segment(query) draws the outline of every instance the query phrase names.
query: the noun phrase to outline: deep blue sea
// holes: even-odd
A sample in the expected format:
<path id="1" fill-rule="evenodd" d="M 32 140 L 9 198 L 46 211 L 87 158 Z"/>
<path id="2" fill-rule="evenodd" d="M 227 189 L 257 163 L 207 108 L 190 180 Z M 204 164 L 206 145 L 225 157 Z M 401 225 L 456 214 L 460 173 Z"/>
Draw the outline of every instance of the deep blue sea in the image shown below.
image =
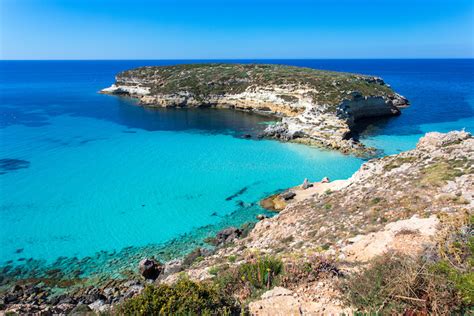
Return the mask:
<path id="1" fill-rule="evenodd" d="M 270 118 L 244 113 L 222 110 L 147 109 L 137 106 L 133 100 L 98 94 L 99 90 L 112 84 L 116 73 L 123 70 L 144 65 L 167 65 L 195 61 L 0 61 L 0 223 L 0 264 L 50 264 L 57 259 L 96 262 L 89 267 L 91 271 L 104 267 L 103 261 L 136 259 L 156 251 L 158 245 L 174 240 L 176 250 L 184 244 L 196 242 L 225 226 L 237 225 L 254 220 L 256 214 L 263 212 L 257 204 L 259 199 L 280 189 L 299 184 L 306 178 L 315 181 L 327 175 L 332 179 L 348 178 L 363 163 L 361 159 L 305 146 L 268 140 L 242 139 L 241 134 L 262 130 Z M 413 148 L 421 135 L 429 131 L 446 131 L 463 128 L 474 132 L 474 60 L 263 60 L 229 61 L 276 63 L 381 76 L 392 87 L 411 101 L 411 106 L 403 111 L 401 116 L 372 123 L 361 134 L 361 140 L 390 154 Z"/>

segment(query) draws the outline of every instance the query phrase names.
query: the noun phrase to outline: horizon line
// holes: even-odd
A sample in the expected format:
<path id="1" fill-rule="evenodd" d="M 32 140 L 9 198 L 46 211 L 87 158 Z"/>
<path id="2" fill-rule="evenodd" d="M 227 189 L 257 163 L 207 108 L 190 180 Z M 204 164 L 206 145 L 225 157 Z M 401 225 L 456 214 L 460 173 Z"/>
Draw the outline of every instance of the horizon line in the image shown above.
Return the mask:
<path id="1" fill-rule="evenodd" d="M 312 57 L 304 58 L 235 58 L 155 58 L 146 58 L 132 59 L 123 58 L 101 59 L 103 58 L 95 59 L 0 59 L 0 61 L 202 61 L 225 60 L 233 61 L 234 60 L 241 60 L 245 61 L 258 60 L 459 60 L 474 59 L 474 55 L 473 57 L 385 57 L 365 58 L 367 57 L 359 58 L 316 58 Z"/>

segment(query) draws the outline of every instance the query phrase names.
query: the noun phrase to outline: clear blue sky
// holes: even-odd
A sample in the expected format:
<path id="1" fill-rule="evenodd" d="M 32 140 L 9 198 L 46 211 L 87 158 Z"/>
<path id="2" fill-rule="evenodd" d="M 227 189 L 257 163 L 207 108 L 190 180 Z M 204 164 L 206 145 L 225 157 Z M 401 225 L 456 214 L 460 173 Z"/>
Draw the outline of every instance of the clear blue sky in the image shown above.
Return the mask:
<path id="1" fill-rule="evenodd" d="M 226 1 L 200 0 L 194 1 L 160 0 L 0 0 L 0 59 L 179 59 L 248 58 L 417 58 L 474 57 L 474 0 L 376 0 L 254 0 Z"/>

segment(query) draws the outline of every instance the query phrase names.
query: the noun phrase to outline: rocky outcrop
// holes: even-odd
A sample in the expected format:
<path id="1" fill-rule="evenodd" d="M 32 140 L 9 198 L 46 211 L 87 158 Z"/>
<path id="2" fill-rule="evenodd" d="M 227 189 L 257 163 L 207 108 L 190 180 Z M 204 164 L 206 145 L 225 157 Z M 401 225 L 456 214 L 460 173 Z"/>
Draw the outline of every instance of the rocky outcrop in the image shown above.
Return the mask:
<path id="1" fill-rule="evenodd" d="M 250 315 L 266 316 L 311 315 L 336 315 L 351 314 L 350 309 L 344 308 L 342 307 L 343 303 L 339 300 L 318 300 L 316 301 L 307 299 L 306 297 L 288 289 L 280 287 L 275 287 L 275 288 L 266 292 L 256 301 L 249 304 L 249 311 Z M 321 293 L 325 290 L 321 285 L 320 289 Z"/>
<path id="2" fill-rule="evenodd" d="M 404 220 L 400 220 L 386 225 L 382 230 L 365 235 L 358 235 L 347 240 L 348 245 L 341 249 L 341 252 L 347 261 L 366 262 L 385 253 L 392 252 L 400 253 L 413 256 L 423 252 L 426 248 L 434 247 L 434 237 L 437 231 L 439 220 L 433 215 L 427 218 L 421 218 L 415 214 L 412 218 Z"/>
<path id="3" fill-rule="evenodd" d="M 232 242 L 237 239 L 242 235 L 243 231 L 240 229 L 234 227 L 230 227 L 220 231 L 216 234 L 215 241 L 215 246 L 219 246 Z"/>
<path id="4" fill-rule="evenodd" d="M 391 156 L 369 160 L 350 179 L 325 183 L 314 183 L 314 187 L 304 190 L 292 188 L 296 195 L 276 217 L 260 221 L 248 236 L 250 241 L 245 245 L 250 248 L 271 250 L 285 247 L 294 251 L 297 244 L 302 250 L 313 249 L 326 245 L 338 252 L 353 237 L 383 230 L 387 223 L 408 219 L 415 215 L 427 217 L 441 213 L 454 213 L 466 210 L 471 212 L 474 208 L 474 139 L 469 133 L 458 131 L 445 134 L 437 133 L 429 133 L 419 141 L 416 149 Z M 289 235 L 293 236 L 291 243 L 282 243 Z"/>
<path id="5" fill-rule="evenodd" d="M 163 266 L 157 261 L 153 259 L 144 259 L 139 262 L 139 266 L 138 268 L 141 275 L 146 279 L 153 280 L 157 279 L 160 274 L 163 270 Z"/>
<path id="6" fill-rule="evenodd" d="M 400 108 L 408 106 L 408 100 L 395 92 L 380 78 L 353 74 L 314 70 L 314 69 L 275 65 L 204 64 L 200 65 L 182 65 L 163 67 L 143 67 L 123 72 L 117 75 L 115 84 L 101 91 L 108 94 L 128 95 L 139 99 L 141 105 L 156 107 L 205 107 L 228 108 L 275 116 L 281 118 L 281 122 L 268 126 L 264 133 L 265 136 L 287 141 L 303 142 L 339 150 L 345 152 L 367 152 L 363 145 L 353 139 L 353 131 L 360 118 L 400 115 Z"/>

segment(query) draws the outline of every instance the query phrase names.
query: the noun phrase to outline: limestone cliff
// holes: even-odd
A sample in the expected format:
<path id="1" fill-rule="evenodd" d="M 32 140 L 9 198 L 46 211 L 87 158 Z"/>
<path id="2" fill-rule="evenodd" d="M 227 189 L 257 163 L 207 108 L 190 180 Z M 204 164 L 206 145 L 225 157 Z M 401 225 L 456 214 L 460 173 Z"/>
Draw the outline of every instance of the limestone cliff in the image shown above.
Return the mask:
<path id="1" fill-rule="evenodd" d="M 296 141 L 314 144 L 347 152 L 363 151 L 365 147 L 353 140 L 351 132 L 360 118 L 399 115 L 401 108 L 408 105 L 407 99 L 396 93 L 378 77 L 318 70 L 314 69 L 277 65 L 239 64 L 193 64 L 161 67 L 143 67 L 122 72 L 117 75 L 115 83 L 110 87 L 102 90 L 103 93 L 132 96 L 139 99 L 140 104 L 153 107 L 210 107 L 235 109 L 280 117 L 280 122 L 267 128 L 264 135 L 288 141 Z"/>

